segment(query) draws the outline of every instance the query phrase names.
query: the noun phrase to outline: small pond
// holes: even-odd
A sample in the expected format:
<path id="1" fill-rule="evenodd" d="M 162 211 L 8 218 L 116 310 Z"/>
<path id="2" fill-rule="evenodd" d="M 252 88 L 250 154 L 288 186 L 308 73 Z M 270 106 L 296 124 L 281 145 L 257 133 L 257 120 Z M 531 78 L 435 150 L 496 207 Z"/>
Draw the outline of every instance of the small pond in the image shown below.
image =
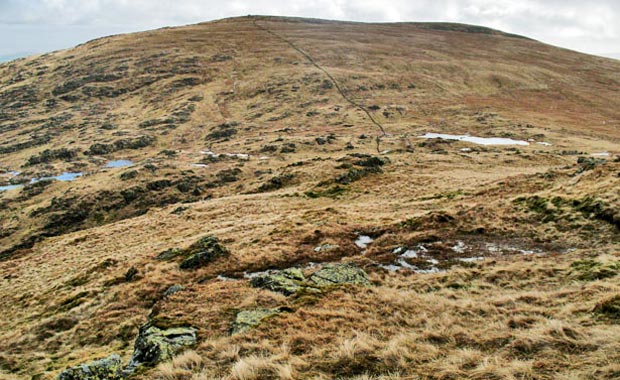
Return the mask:
<path id="1" fill-rule="evenodd" d="M 84 174 L 81 172 L 65 172 L 61 174 L 56 176 L 32 178 L 29 183 L 31 184 L 39 182 L 45 180 L 72 181 L 82 176 Z M 23 185 L 19 184 L 17 185 L 0 186 L 0 191 L 6 191 L 16 189 L 23 187 Z"/>
<path id="2" fill-rule="evenodd" d="M 128 167 L 133 165 L 133 162 L 130 160 L 112 160 L 114 161 L 109 161 L 105 167 L 108 168 L 117 168 Z"/>

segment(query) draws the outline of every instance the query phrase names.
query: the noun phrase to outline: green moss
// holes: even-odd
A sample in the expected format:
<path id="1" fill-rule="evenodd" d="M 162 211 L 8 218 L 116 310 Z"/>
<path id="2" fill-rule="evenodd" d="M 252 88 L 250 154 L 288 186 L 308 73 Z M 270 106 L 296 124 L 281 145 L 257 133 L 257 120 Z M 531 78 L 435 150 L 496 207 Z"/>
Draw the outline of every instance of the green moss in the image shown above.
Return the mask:
<path id="1" fill-rule="evenodd" d="M 276 315 L 280 313 L 279 309 L 274 309 L 258 308 L 260 309 L 246 310 L 242 311 L 237 314 L 234 322 L 232 328 L 232 334 L 237 334 L 245 332 L 256 326 L 260 324 L 266 319 Z"/>
<path id="2" fill-rule="evenodd" d="M 457 190 L 455 191 L 437 194 L 432 196 L 424 197 L 420 198 L 421 201 L 431 200 L 444 199 L 448 199 L 450 200 L 468 194 L 461 190 Z"/>
<path id="3" fill-rule="evenodd" d="M 158 260 L 171 260 L 183 254 L 182 250 L 178 248 L 171 248 L 162 252 L 156 256 L 157 261 Z"/>
<path id="4" fill-rule="evenodd" d="M 381 167 L 376 166 L 374 167 L 365 167 L 361 169 L 351 169 L 346 173 L 339 176 L 335 179 L 335 182 L 345 185 L 359 180 L 369 175 L 373 174 L 382 173 Z"/>
<path id="5" fill-rule="evenodd" d="M 324 190 L 320 190 L 308 191 L 304 193 L 307 197 L 315 199 L 321 197 L 325 197 L 334 199 L 344 194 L 347 190 L 347 188 L 337 185 Z"/>
<path id="6" fill-rule="evenodd" d="M 453 282 L 448 284 L 445 286 L 447 288 L 456 290 L 467 289 L 471 288 L 471 285 L 469 284 L 465 284 L 457 282 Z"/>
<path id="7" fill-rule="evenodd" d="M 620 217 L 615 212 L 613 208 L 603 201 L 589 196 L 579 199 L 567 199 L 557 196 L 550 199 L 538 196 L 533 196 L 529 197 L 520 197 L 514 200 L 514 203 L 526 207 L 527 210 L 536 214 L 543 223 L 556 222 L 560 220 L 573 223 L 578 219 L 580 214 L 584 218 L 590 220 L 599 220 L 611 224 L 620 230 Z"/>
<path id="8" fill-rule="evenodd" d="M 616 295 L 597 304 L 593 311 L 594 313 L 606 318 L 608 318 L 616 321 L 620 321 L 620 295 Z"/>
<path id="9" fill-rule="evenodd" d="M 301 306 L 311 306 L 315 305 L 319 303 L 322 297 L 326 293 L 324 290 L 316 288 L 310 288 L 306 287 L 301 289 L 296 293 L 294 301 L 296 305 Z"/>
<path id="10" fill-rule="evenodd" d="M 573 204 L 575 209 L 580 212 L 586 217 L 590 219 L 595 219 L 603 221 L 613 225 L 620 230 L 620 216 L 617 215 L 612 207 L 604 201 L 589 196 L 580 200 L 574 201 Z"/>
<path id="11" fill-rule="evenodd" d="M 579 260 L 572 263 L 570 272 L 576 279 L 584 281 L 594 281 L 614 277 L 620 272 L 620 263 L 616 262 L 603 264 L 601 262 L 589 259 L 584 260 Z"/>
<path id="12" fill-rule="evenodd" d="M 83 285 L 87 283 L 89 279 L 89 275 L 90 274 L 87 273 L 80 275 L 73 278 L 65 283 L 69 286 L 73 287 L 77 287 Z"/>

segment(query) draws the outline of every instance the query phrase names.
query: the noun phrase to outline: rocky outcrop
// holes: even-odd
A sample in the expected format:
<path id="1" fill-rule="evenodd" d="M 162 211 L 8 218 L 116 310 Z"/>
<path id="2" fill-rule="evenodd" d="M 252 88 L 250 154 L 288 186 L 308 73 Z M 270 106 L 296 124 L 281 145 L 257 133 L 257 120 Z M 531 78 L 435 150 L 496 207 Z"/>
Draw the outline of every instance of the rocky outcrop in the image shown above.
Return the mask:
<path id="1" fill-rule="evenodd" d="M 69 368 L 60 373 L 57 380 L 119 380 L 123 378 L 121 366 L 121 360 L 118 354 L 114 354 L 104 359 L 98 360 L 89 363 L 81 364 L 77 366 Z"/>
<path id="2" fill-rule="evenodd" d="M 275 292 L 279 292 L 286 295 L 292 295 L 305 286 L 305 282 L 306 280 L 301 270 L 297 268 L 290 268 L 285 270 L 272 272 L 257 276 L 251 279 L 250 283 L 252 287 L 267 289 Z"/>
<path id="3" fill-rule="evenodd" d="M 169 360 L 179 353 L 184 349 L 197 343 L 196 329 L 191 327 L 176 327 L 165 329 L 159 328 L 150 324 L 146 324 L 140 328 L 139 334 L 135 342 L 133 355 L 124 373 L 131 373 L 140 365 L 153 366 L 161 362 Z"/>
<path id="4" fill-rule="evenodd" d="M 213 236 L 208 236 L 201 238 L 181 253 L 187 257 L 179 266 L 183 269 L 195 269 L 203 266 L 218 258 L 230 256 L 228 250 L 220 244 L 217 238 Z"/>

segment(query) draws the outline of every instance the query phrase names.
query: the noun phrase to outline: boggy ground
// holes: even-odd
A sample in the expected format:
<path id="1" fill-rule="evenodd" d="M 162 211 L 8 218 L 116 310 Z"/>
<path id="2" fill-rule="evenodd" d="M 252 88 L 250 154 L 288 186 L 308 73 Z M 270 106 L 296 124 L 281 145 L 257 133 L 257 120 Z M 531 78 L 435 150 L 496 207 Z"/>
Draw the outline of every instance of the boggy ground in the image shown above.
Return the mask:
<path id="1" fill-rule="evenodd" d="M 372 25 L 269 18 L 243 18 L 104 39 L 77 48 L 0 66 L 3 108 L 1 156 L 7 182 L 66 171 L 85 171 L 85 176 L 73 182 L 51 182 L 2 193 L 0 284 L 0 378 L 51 379 L 66 367 L 117 353 L 128 362 L 139 327 L 149 320 L 166 326 L 187 325 L 198 328 L 198 344 L 172 361 L 135 374 L 135 378 L 182 379 L 611 379 L 619 377 L 618 229 L 620 225 L 618 182 L 618 63 L 558 49 L 525 39 L 464 27 L 414 24 Z M 351 261 L 368 272 L 372 286 L 341 285 L 288 296 L 252 287 L 243 273 L 298 267 L 310 273 L 317 265 Z M 158 260 L 160 253 L 186 248 L 206 235 L 214 236 L 231 253 L 197 269 L 180 269 L 180 258 Z M 531 140 L 529 146 L 480 146 L 462 142 L 418 139 L 426 131 Z M 284 311 L 241 334 L 230 335 L 238 311 L 277 307 Z M 108 159 L 131 158 L 134 167 L 104 170 Z M 375 239 L 364 249 L 354 243 L 360 233 Z M 402 259 L 417 270 L 389 270 Z M 369 121 L 367 109 L 386 133 Z M 304 50 L 318 67 L 288 43 Z M 73 118 L 51 118 L 70 111 Z M 335 84 L 356 104 L 348 103 Z M 405 250 L 418 254 L 399 258 Z M 180 291 L 164 294 L 175 284 Z"/>

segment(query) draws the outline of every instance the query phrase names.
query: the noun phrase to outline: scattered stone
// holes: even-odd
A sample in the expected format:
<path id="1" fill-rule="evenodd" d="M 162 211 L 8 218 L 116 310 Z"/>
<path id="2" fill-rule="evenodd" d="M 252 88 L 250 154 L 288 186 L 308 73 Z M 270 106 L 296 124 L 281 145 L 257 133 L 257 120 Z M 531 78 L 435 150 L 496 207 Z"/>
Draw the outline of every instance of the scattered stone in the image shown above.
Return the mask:
<path id="1" fill-rule="evenodd" d="M 286 143 L 281 147 L 280 152 L 283 153 L 294 153 L 296 150 L 296 144 L 292 143 Z"/>
<path id="2" fill-rule="evenodd" d="M 360 268 L 354 264 L 347 263 L 343 264 L 328 264 L 318 271 L 312 274 L 309 278 L 310 282 L 318 286 L 325 286 L 341 284 L 355 284 L 367 286 L 370 286 L 370 282 L 366 273 Z"/>
<path id="3" fill-rule="evenodd" d="M 135 279 L 137 274 L 138 274 L 138 270 L 134 267 L 130 267 L 124 276 L 126 282 L 130 282 Z"/>
<path id="4" fill-rule="evenodd" d="M 79 365 L 66 369 L 59 374 L 58 379 L 59 380 L 119 380 L 123 378 L 121 367 L 121 360 L 118 354 L 113 354 L 106 358 Z"/>
<path id="5" fill-rule="evenodd" d="M 217 238 L 213 236 L 206 236 L 193 244 L 182 253 L 188 257 L 180 264 L 181 269 L 195 269 L 204 266 L 218 258 L 228 256 L 229 254 L 228 250 L 220 244 Z"/>
<path id="6" fill-rule="evenodd" d="M 328 244 L 324 244 L 314 248 L 314 251 L 317 252 L 323 252 L 335 250 L 341 248 L 337 245 Z"/>
<path id="7" fill-rule="evenodd" d="M 231 334 L 233 335 L 245 332 L 257 326 L 264 320 L 278 314 L 282 311 L 278 308 L 273 309 L 259 308 L 260 309 L 246 310 L 242 311 L 238 313 L 233 324 Z"/>
<path id="8" fill-rule="evenodd" d="M 185 289 L 185 286 L 181 285 L 171 285 L 164 293 L 164 297 L 168 297 Z"/>
<path id="9" fill-rule="evenodd" d="M 291 268 L 280 271 L 277 271 L 273 273 L 269 273 L 252 278 L 250 282 L 251 286 L 257 288 L 261 288 L 281 293 L 285 295 L 290 295 L 294 294 L 303 287 L 305 286 L 305 278 L 301 270 L 297 268 Z"/>

